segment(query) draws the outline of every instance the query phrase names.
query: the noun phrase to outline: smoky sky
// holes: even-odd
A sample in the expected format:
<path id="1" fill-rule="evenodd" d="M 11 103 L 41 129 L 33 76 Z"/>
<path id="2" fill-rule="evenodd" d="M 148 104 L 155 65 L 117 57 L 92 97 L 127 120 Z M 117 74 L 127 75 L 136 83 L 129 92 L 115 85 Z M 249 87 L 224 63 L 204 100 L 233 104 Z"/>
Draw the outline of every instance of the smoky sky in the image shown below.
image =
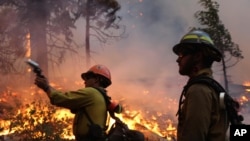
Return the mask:
<path id="1" fill-rule="evenodd" d="M 131 48 L 140 48 L 141 54 L 142 57 L 143 51 L 151 52 L 152 58 L 160 63 L 158 68 L 165 68 L 164 63 L 171 65 L 175 63 L 175 57 L 171 50 L 173 45 L 179 42 L 180 39 L 190 28 L 198 25 L 197 21 L 194 17 L 194 13 L 199 10 L 202 9 L 197 0 L 184 1 L 180 0 L 173 1 L 169 0 L 145 0 L 141 1 L 137 0 L 132 0 L 128 1 L 120 1 L 122 8 L 119 14 L 123 17 L 123 23 L 125 23 L 127 27 L 128 38 L 116 44 L 116 47 Z M 249 64 L 249 57 L 248 56 L 249 52 L 247 46 L 247 41 L 249 37 L 249 26 L 250 18 L 247 10 L 247 6 L 250 2 L 247 0 L 242 0 L 238 2 L 231 0 L 226 2 L 219 0 L 220 7 L 219 12 L 220 17 L 225 26 L 229 31 L 234 42 L 238 44 L 244 57 L 238 64 L 233 67 L 228 69 L 231 78 L 234 83 L 242 83 L 247 80 L 247 72 Z M 220 81 L 221 79 L 222 81 L 220 69 L 215 69 L 215 73 Z M 166 71 L 176 72 L 176 68 L 166 69 Z M 151 59 L 145 58 L 147 61 Z"/>
<path id="2" fill-rule="evenodd" d="M 185 83 L 187 78 L 179 75 L 176 60 L 176 56 L 172 51 L 172 47 L 177 44 L 183 35 L 190 30 L 190 27 L 194 27 L 198 25 L 197 21 L 194 17 L 195 12 L 202 9 L 197 0 L 118 0 L 121 5 L 121 9 L 117 14 L 122 17 L 121 24 L 126 25 L 126 38 L 103 45 L 91 42 L 92 55 L 91 56 L 91 64 L 103 64 L 110 68 L 112 76 L 112 80 L 113 84 L 108 88 L 110 95 L 115 98 L 121 98 L 126 99 L 132 103 L 139 103 L 142 99 L 148 103 L 166 98 L 173 98 L 177 100 Z M 241 84 L 245 81 L 250 80 L 249 75 L 249 56 L 250 52 L 248 48 L 248 44 L 250 31 L 250 21 L 249 10 L 250 0 L 244 0 L 237 1 L 231 0 L 217 0 L 220 5 L 219 14 L 221 19 L 225 26 L 230 32 L 233 41 L 238 44 L 243 52 L 244 59 L 228 71 L 228 75 L 230 75 L 230 80 L 234 83 Z M 88 69 L 82 65 L 84 60 L 83 55 L 71 62 L 67 62 L 67 69 L 61 68 L 60 72 L 69 71 L 69 75 L 63 75 L 66 77 L 75 78 L 80 80 L 80 73 Z M 216 79 L 222 82 L 222 73 L 220 68 L 216 68 L 220 65 L 215 64 L 214 73 Z M 157 106 L 159 111 L 170 112 L 165 108 L 173 103 L 164 102 Z M 78 28 L 78 33 L 76 38 L 80 39 L 84 37 L 83 33 L 84 29 Z M 155 109 L 155 105 L 151 103 L 150 108 Z M 143 93 L 143 91 L 148 91 L 146 97 Z M 69 67 L 76 63 L 81 64 Z M 175 104 L 171 108 L 176 109 Z M 172 115 L 176 113 L 171 111 Z"/>
<path id="3" fill-rule="evenodd" d="M 238 44 L 241 50 L 244 57 L 245 58 L 238 63 L 238 64 L 233 67 L 229 69 L 229 73 L 232 77 L 232 81 L 236 83 L 242 83 L 250 80 L 249 72 L 250 70 L 250 66 L 249 68 L 250 63 L 249 61 L 250 57 L 249 56 L 250 52 L 248 42 L 250 38 L 250 17 L 248 7 L 250 5 L 250 1 L 249 0 L 245 0 L 237 1 L 230 0 L 226 2 L 222 0 L 219 0 L 221 10 L 220 11 L 221 18 L 223 22 L 228 29 L 231 35 L 234 42 Z"/>
<path id="4" fill-rule="evenodd" d="M 197 0 L 191 0 L 187 1 L 179 0 L 174 1 L 170 0 L 119 0 L 121 6 L 121 10 L 117 14 L 122 17 L 121 24 L 125 24 L 127 37 L 99 48 L 98 44 L 91 43 L 92 54 L 92 64 L 106 64 L 112 71 L 112 78 L 115 82 L 114 84 L 123 82 L 124 81 L 145 81 L 145 83 L 160 85 L 169 85 L 174 86 L 178 83 L 185 83 L 186 78 L 182 76 L 179 76 L 176 61 L 176 56 L 172 53 L 172 48 L 190 28 L 198 25 L 197 21 L 194 17 L 194 13 L 199 10 L 202 9 Z M 242 60 L 235 66 L 230 69 L 229 73 L 231 81 L 242 84 L 249 77 L 245 71 L 249 70 L 249 63 L 248 50 L 246 45 L 248 36 L 247 27 L 243 27 L 240 25 L 249 26 L 249 16 L 245 18 L 240 18 L 240 15 L 244 14 L 248 11 L 246 5 L 250 2 L 246 0 L 237 2 L 231 0 L 226 2 L 222 1 L 218 1 L 220 5 L 220 13 L 221 19 L 232 35 L 233 41 L 239 44 L 245 58 Z M 222 81 L 222 73 L 220 68 L 216 68 L 214 73 L 216 78 L 220 81 Z M 85 70 L 88 68 L 80 67 L 78 71 L 80 72 Z M 82 37 L 85 35 L 77 36 L 77 38 Z M 179 89 L 173 88 L 175 90 L 179 92 Z M 77 31 L 82 31 L 80 27 Z M 77 63 L 82 63 L 83 59 Z M 240 5 L 243 9 L 239 10 Z M 162 84 L 157 82 L 162 82 Z"/>

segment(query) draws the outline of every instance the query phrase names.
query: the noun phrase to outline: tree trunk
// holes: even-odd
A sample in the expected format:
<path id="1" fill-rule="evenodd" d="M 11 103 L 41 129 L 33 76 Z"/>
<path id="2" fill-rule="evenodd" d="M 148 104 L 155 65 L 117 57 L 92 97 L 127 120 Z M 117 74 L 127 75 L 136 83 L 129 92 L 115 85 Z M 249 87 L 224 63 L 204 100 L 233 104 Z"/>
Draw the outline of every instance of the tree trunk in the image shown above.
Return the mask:
<path id="1" fill-rule="evenodd" d="M 45 0 L 29 0 L 28 5 L 28 10 L 30 15 L 29 18 L 29 29 L 30 35 L 31 55 L 31 59 L 35 60 L 40 66 L 45 76 L 48 76 L 48 57 L 47 55 L 48 53 L 46 41 L 46 30 L 47 14 L 45 5 L 46 5 Z"/>
<path id="2" fill-rule="evenodd" d="M 227 72 L 225 61 L 224 57 L 223 56 L 222 61 L 223 72 L 224 78 L 224 83 L 225 89 L 228 93 L 229 92 L 228 85 Z"/>
<path id="3" fill-rule="evenodd" d="M 86 53 L 86 67 L 89 68 L 90 66 L 90 37 L 89 33 L 90 27 L 90 22 L 89 7 L 89 0 L 87 0 L 86 5 L 87 5 L 86 8 L 86 24 L 85 39 L 85 43 L 86 49 L 85 47 L 86 51 L 85 49 Z"/>

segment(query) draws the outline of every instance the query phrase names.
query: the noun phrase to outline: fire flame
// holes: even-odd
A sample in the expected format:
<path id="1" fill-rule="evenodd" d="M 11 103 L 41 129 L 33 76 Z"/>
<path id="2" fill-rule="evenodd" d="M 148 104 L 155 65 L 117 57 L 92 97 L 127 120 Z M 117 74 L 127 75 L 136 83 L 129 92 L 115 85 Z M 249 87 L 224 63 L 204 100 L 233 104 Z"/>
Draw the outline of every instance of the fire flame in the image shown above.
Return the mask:
<path id="1" fill-rule="evenodd" d="M 250 81 L 245 81 L 243 84 L 243 86 L 250 87 Z M 246 88 L 245 90 L 246 92 L 250 92 L 250 88 Z"/>
<path id="2" fill-rule="evenodd" d="M 124 122 L 128 125 L 129 128 L 141 131 L 145 133 L 144 131 L 149 131 L 156 135 L 164 140 L 171 141 L 176 137 L 176 133 L 177 131 L 175 121 L 171 118 L 165 116 L 164 113 L 157 111 L 158 112 L 153 112 L 149 110 L 137 109 L 132 106 L 124 110 L 122 114 L 115 115 L 120 118 Z M 18 115 L 22 115 L 27 117 L 29 116 L 31 117 L 32 112 L 39 111 L 37 108 L 38 105 L 30 105 L 29 107 L 25 106 L 19 107 L 13 117 L 2 117 L 0 112 L 0 136 L 8 135 L 13 134 L 17 131 L 23 129 L 19 127 L 16 128 L 11 126 L 13 118 L 17 117 Z M 15 91 L 9 87 L 6 91 L 1 93 L 0 104 L 9 102 L 9 97 L 17 97 L 21 95 L 29 95 L 29 97 L 37 97 L 41 95 L 44 95 L 43 91 L 39 90 L 34 86 L 29 88 L 22 91 Z M 72 121 L 74 116 L 69 110 L 63 109 L 58 108 L 53 115 L 52 121 L 60 120 L 67 118 Z M 71 128 L 72 122 L 67 123 L 67 128 L 64 129 L 62 136 L 65 139 L 74 139 Z M 32 129 L 36 125 L 44 122 L 44 118 L 37 116 L 33 117 L 33 125 Z M 249 102 L 249 98 L 245 95 L 240 97 L 241 103 Z M 55 87 L 62 90 L 64 88 L 54 83 L 50 83 Z M 45 107 L 41 110 L 44 112 L 53 110 L 48 107 Z M 151 91 L 143 90 L 142 93 L 144 95 L 149 95 Z M 27 103 L 32 100 L 27 98 L 23 98 L 23 102 Z M 31 126 L 29 122 L 24 122 L 22 126 Z M 109 123 L 110 127 L 114 122 L 111 118 Z M 82 83 L 75 82 L 76 85 L 82 85 Z M 175 102 L 171 98 L 168 103 Z M 250 85 L 250 83 L 244 83 L 244 85 Z M 163 100 L 156 100 L 157 102 L 161 102 Z M 64 80 L 65 84 L 68 81 Z"/>
<path id="3" fill-rule="evenodd" d="M 26 45 L 25 43 L 26 52 L 25 57 L 29 58 L 31 56 L 31 52 L 30 39 L 30 34 L 29 32 L 26 36 Z"/>
<path id="4" fill-rule="evenodd" d="M 24 105 L 26 104 L 30 106 L 23 106 L 19 107 L 14 114 L 8 117 L 3 117 L 5 118 L 0 117 L 0 136 L 8 135 L 13 134 L 17 131 L 25 130 L 20 126 L 15 127 L 11 124 L 13 124 L 13 118 L 16 118 L 21 115 L 27 118 L 32 118 L 27 121 L 23 123 L 23 126 L 33 128 L 37 125 L 42 124 L 46 119 L 46 117 L 42 117 L 42 115 L 39 115 L 38 112 L 42 112 L 47 115 L 52 114 L 51 121 L 55 121 L 67 118 L 70 122 L 67 123 L 67 128 L 64 130 L 62 135 L 64 139 L 74 139 L 71 128 L 74 115 L 70 111 L 66 109 L 57 108 L 54 114 L 49 112 L 54 110 L 47 106 L 40 106 L 36 104 L 32 105 L 28 104 L 27 103 L 33 100 L 29 99 L 32 97 L 37 100 L 41 95 L 41 99 L 46 99 L 44 94 L 41 90 L 34 86 L 26 89 L 21 89 L 24 91 L 15 91 L 10 88 L 6 91 L 8 92 L 3 93 L 0 100 L 0 104 L 7 101 L 12 97 L 16 97 L 24 95 L 28 96 L 30 98 L 21 98 Z M 163 139 L 171 141 L 171 137 L 176 137 L 176 129 L 173 120 L 169 118 L 163 117 L 164 114 L 160 112 L 154 112 L 154 114 L 151 114 L 152 111 L 148 111 L 140 110 L 133 109 L 133 106 L 123 111 L 123 113 L 117 115 L 121 120 L 127 124 L 129 128 L 141 131 L 149 131 L 154 134 Z M 58 89 L 62 90 L 64 88 L 54 83 L 50 84 Z M 149 91 L 145 90 L 141 94 L 149 94 Z M 111 126 L 114 122 L 111 118 L 109 125 Z M 37 135 L 41 135 L 41 133 L 36 133 Z M 82 85 L 82 83 L 78 83 L 74 83 Z M 38 107 L 42 107 L 42 109 L 38 109 Z M 46 105 L 46 102 L 42 103 Z M 31 120 L 32 120 L 32 126 L 31 124 Z"/>
<path id="5" fill-rule="evenodd" d="M 250 86 L 250 81 L 245 81 L 243 84 L 243 86 Z"/>

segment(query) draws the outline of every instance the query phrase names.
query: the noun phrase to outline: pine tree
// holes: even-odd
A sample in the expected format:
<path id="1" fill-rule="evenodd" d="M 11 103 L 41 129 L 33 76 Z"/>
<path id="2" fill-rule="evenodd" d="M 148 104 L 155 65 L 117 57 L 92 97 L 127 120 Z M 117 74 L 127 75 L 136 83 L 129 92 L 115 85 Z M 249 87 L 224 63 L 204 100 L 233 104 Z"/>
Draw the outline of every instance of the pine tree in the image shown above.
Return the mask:
<path id="1" fill-rule="evenodd" d="M 124 28 L 122 29 L 120 25 L 119 24 L 120 19 L 121 21 L 121 17 L 116 15 L 116 13 L 121 7 L 119 3 L 115 0 L 78 0 L 79 8 L 77 12 L 75 13 L 76 17 L 81 17 L 85 18 L 86 23 L 85 24 L 85 41 L 86 61 L 86 66 L 89 67 L 90 63 L 90 56 L 91 58 L 90 51 L 90 37 L 94 37 L 98 40 L 103 43 L 106 43 L 109 39 L 114 38 L 120 38 L 121 36 L 124 32 Z M 121 29 L 121 33 L 115 34 L 112 31 L 112 29 L 116 30 Z"/>
<path id="2" fill-rule="evenodd" d="M 56 48 L 69 49 L 70 45 L 72 42 L 72 33 L 71 28 L 75 28 L 74 27 L 75 18 L 70 16 L 71 11 L 71 7 L 75 6 L 76 1 L 70 0 L 13 0 L 9 1 L 1 1 L 0 6 L 1 12 L 4 12 L 4 9 L 8 9 L 13 13 L 7 13 L 6 17 L 5 22 L 8 23 L 0 34 L 0 36 L 4 37 L 2 42 L 0 46 L 2 46 L 1 50 L 6 50 L 8 47 L 16 52 L 19 52 L 18 56 L 12 52 L 11 56 L 16 56 L 15 59 L 24 57 L 25 52 L 25 43 L 27 40 L 27 35 L 29 35 L 30 44 L 31 48 L 31 58 L 39 63 L 45 75 L 48 75 L 48 61 L 54 60 L 62 58 L 59 56 L 55 59 L 51 51 Z M 9 74 L 14 70 L 16 70 L 14 65 L 8 71 Z M 9 58 L 5 58 L 2 62 L 9 62 Z"/>
<path id="3" fill-rule="evenodd" d="M 219 5 L 216 1 L 210 0 L 200 0 L 199 2 L 204 8 L 204 10 L 198 11 L 195 13 L 195 17 L 202 26 L 202 27 L 198 29 L 201 29 L 209 33 L 214 42 L 215 46 L 219 48 L 223 55 L 222 63 L 224 79 L 225 88 L 228 92 L 229 91 L 228 86 L 227 72 L 227 68 L 234 66 L 239 60 L 243 59 L 242 51 L 240 50 L 239 45 L 233 42 L 229 31 L 226 29 L 219 16 Z M 235 58 L 234 62 L 231 60 Z"/>

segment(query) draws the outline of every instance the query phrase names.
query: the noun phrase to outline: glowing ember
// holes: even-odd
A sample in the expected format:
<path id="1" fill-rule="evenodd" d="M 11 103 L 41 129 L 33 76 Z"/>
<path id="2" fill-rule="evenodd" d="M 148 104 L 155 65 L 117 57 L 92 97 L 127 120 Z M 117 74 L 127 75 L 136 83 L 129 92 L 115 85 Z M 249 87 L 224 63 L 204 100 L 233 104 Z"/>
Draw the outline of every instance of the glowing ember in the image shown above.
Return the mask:
<path id="1" fill-rule="evenodd" d="M 29 58 L 31 56 L 31 52 L 30 41 L 30 34 L 29 32 L 26 36 L 26 43 L 25 48 L 26 46 L 26 52 L 25 57 Z"/>
<path id="2" fill-rule="evenodd" d="M 242 96 L 241 99 L 244 103 L 245 102 L 249 101 L 246 96 Z"/>
<path id="3" fill-rule="evenodd" d="M 34 86 L 21 90 L 17 92 L 10 88 L 5 92 L 2 95 L 0 102 L 1 103 L 8 101 L 12 98 L 16 98 L 23 101 L 19 105 L 15 105 L 12 110 L 5 113 L 5 117 L 0 117 L 0 136 L 8 135 L 9 136 L 14 136 L 22 138 L 21 134 L 27 134 L 30 138 L 47 137 L 53 137 L 47 131 L 48 129 L 53 131 L 62 138 L 65 139 L 73 140 L 74 138 L 72 131 L 73 114 L 69 110 L 56 107 L 48 103 L 48 99 L 42 90 L 38 89 Z M 117 115 L 121 120 L 127 124 L 129 128 L 141 131 L 149 131 L 154 134 L 163 139 L 171 141 L 171 139 L 176 137 L 176 128 L 174 127 L 173 120 L 160 111 L 154 111 L 142 109 L 134 109 L 132 104 L 131 107 L 127 108 L 122 114 Z M 55 84 L 56 83 L 50 83 L 58 89 L 63 89 L 63 87 Z M 145 96 L 149 96 L 150 92 L 146 90 L 142 91 Z M 161 100 L 155 100 L 159 104 L 164 102 Z M 109 124 L 111 126 L 114 122 L 111 118 Z M 173 103 L 176 101 L 170 99 L 168 103 L 172 102 Z M 82 81 L 81 83 L 76 82 L 75 84 L 82 85 Z M 23 96 L 27 96 L 23 98 L 17 98 Z M 46 101 L 40 101 L 39 98 L 44 100 Z M 167 105 L 166 105 L 166 107 L 172 107 Z M 64 82 L 67 83 L 66 79 Z"/>
<path id="4" fill-rule="evenodd" d="M 57 108 L 45 102 L 42 103 L 35 103 L 23 106 L 15 106 L 14 111 L 9 114 L 5 114 L 4 113 L 5 117 L 0 117 L 0 136 L 16 134 L 17 130 L 19 132 L 27 131 L 32 132 L 38 128 L 36 127 L 42 126 L 55 127 L 59 125 L 56 124 L 64 124 L 59 126 L 64 131 L 62 131 L 60 136 L 64 139 L 74 140 L 74 136 L 72 134 L 72 127 L 73 114 L 69 110 Z M 171 141 L 176 138 L 176 125 L 173 117 L 165 115 L 167 114 L 159 111 L 148 110 L 143 109 L 143 104 L 139 109 L 134 107 L 130 104 L 131 107 L 125 109 L 122 114 L 117 115 L 121 120 L 127 124 L 129 128 L 141 131 L 149 131 L 157 135 L 165 140 Z M 15 98 L 21 95 L 25 95 L 28 97 L 35 97 L 37 100 L 40 95 L 44 95 L 43 91 L 39 90 L 34 86 L 26 89 L 20 92 L 17 92 L 10 88 L 7 88 L 7 90 L 1 93 L 0 104 L 5 103 L 11 101 L 10 98 Z M 167 99 L 167 103 L 169 104 L 164 107 L 168 110 L 172 108 L 176 101 L 173 99 Z M 249 97 L 244 95 L 239 98 L 241 104 L 249 102 Z M 142 90 L 142 95 L 146 96 L 150 96 L 150 91 L 146 90 Z M 28 103 L 33 100 L 24 97 L 22 103 Z M 154 100 L 154 102 L 158 104 L 163 103 L 163 99 Z M 42 132 L 35 132 L 36 136 L 43 136 Z M 52 82 L 53 86 L 61 89 L 64 88 L 59 86 Z M 111 125 L 115 122 L 111 119 L 108 125 Z M 77 85 L 82 85 L 82 83 L 76 82 Z M 17 124 L 21 124 L 23 126 L 17 126 Z M 41 98 L 48 100 L 46 97 Z M 67 83 L 67 81 L 64 82 Z"/>
<path id="5" fill-rule="evenodd" d="M 245 81 L 243 84 L 243 86 L 250 86 L 250 81 Z"/>

